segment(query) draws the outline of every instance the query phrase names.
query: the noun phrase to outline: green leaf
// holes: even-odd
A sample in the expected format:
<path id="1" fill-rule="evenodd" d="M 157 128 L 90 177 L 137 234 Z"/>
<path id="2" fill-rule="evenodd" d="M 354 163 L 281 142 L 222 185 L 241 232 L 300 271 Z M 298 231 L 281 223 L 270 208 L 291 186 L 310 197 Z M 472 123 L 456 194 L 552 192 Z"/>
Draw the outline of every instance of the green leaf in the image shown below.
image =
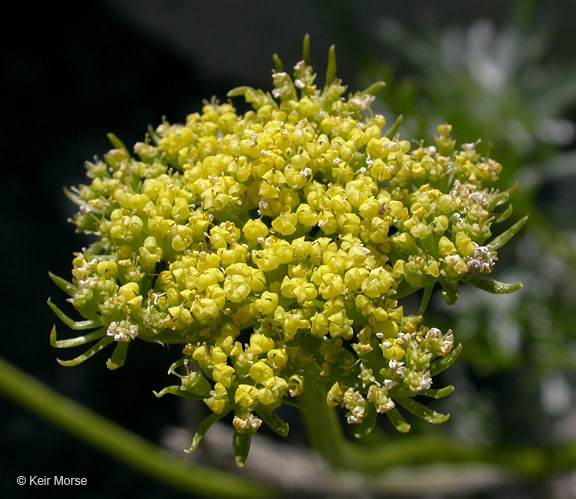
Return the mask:
<path id="1" fill-rule="evenodd" d="M 385 136 L 389 139 L 393 139 L 395 135 L 400 127 L 403 121 L 403 115 L 399 115 L 388 131 Z"/>
<path id="2" fill-rule="evenodd" d="M 516 182 L 512 187 L 504 191 L 499 192 L 498 194 L 493 197 L 489 204 L 487 208 L 489 212 L 492 212 L 496 207 L 508 202 L 512 194 L 516 189 L 518 185 Z"/>
<path id="3" fill-rule="evenodd" d="M 332 45 L 329 50 L 327 67 L 325 81 L 325 86 L 328 87 L 333 83 L 336 78 L 337 70 L 337 65 L 336 58 L 335 47 L 336 46 Z"/>
<path id="4" fill-rule="evenodd" d="M 448 305 L 453 305 L 457 300 L 459 296 L 458 282 L 455 283 L 447 281 L 441 278 L 439 281 L 444 291 L 441 294 L 442 297 Z"/>
<path id="5" fill-rule="evenodd" d="M 76 288 L 73 284 L 58 276 L 48 271 L 49 276 L 54 283 L 69 296 L 74 296 Z"/>
<path id="6" fill-rule="evenodd" d="M 250 90 L 254 91 L 255 90 L 251 87 L 247 86 L 241 86 L 230 90 L 227 94 L 228 97 L 234 97 L 243 96 Z"/>
<path id="7" fill-rule="evenodd" d="M 493 294 L 509 294 L 515 292 L 523 287 L 522 283 L 513 283 L 515 284 L 503 283 L 498 281 L 480 278 L 476 275 L 469 275 L 462 278 L 462 281 L 474 287 Z"/>
<path id="8" fill-rule="evenodd" d="M 78 336 L 78 337 L 65 340 L 57 340 L 56 326 L 53 326 L 50 336 L 50 345 L 55 348 L 67 348 L 79 346 L 86 344 L 90 342 L 101 338 L 106 335 L 106 328 L 101 328 L 93 332 L 83 336 Z"/>
<path id="9" fill-rule="evenodd" d="M 187 363 L 187 360 L 184 356 L 171 364 L 168 370 L 168 374 L 174 374 L 176 373 L 176 369 L 182 366 Z"/>
<path id="10" fill-rule="evenodd" d="M 381 90 L 385 87 L 386 83 L 382 81 L 379 81 L 374 83 L 364 90 L 362 93 L 363 94 L 375 96 L 379 94 Z"/>
<path id="11" fill-rule="evenodd" d="M 122 149 L 128 152 L 129 153 L 128 149 L 125 145 L 116 135 L 112 133 L 107 133 L 107 137 L 115 149 Z"/>
<path id="12" fill-rule="evenodd" d="M 106 365 L 109 370 L 114 370 L 119 368 L 123 366 L 125 362 L 126 357 L 128 348 L 130 342 L 117 342 L 117 344 L 110 359 L 107 361 Z"/>
<path id="13" fill-rule="evenodd" d="M 282 72 L 283 72 L 283 64 L 281 60 L 277 54 L 273 54 L 273 58 L 272 56 L 274 67 L 275 67 L 275 71 L 279 73 Z"/>
<path id="14" fill-rule="evenodd" d="M 83 354 L 73 359 L 69 360 L 65 360 L 57 359 L 59 364 L 65 367 L 71 367 L 76 366 L 82 363 L 93 356 L 107 346 L 115 340 L 110 336 L 106 336 L 94 345 Z"/>
<path id="15" fill-rule="evenodd" d="M 240 468 L 244 466 L 248 456 L 250 448 L 252 434 L 249 432 L 240 432 L 235 428 L 233 436 L 233 449 L 235 457 L 236 463 Z"/>
<path id="16" fill-rule="evenodd" d="M 440 424 L 446 422 L 450 416 L 449 414 L 441 414 L 407 397 L 396 397 L 395 400 L 405 409 L 412 414 L 432 424 Z"/>
<path id="17" fill-rule="evenodd" d="M 158 145 L 159 142 L 161 137 L 157 134 L 155 130 L 152 126 L 153 125 L 148 125 L 147 130 L 150 137 L 155 145 Z"/>
<path id="18" fill-rule="evenodd" d="M 433 291 L 434 285 L 430 285 L 432 286 L 425 287 L 424 290 L 422 298 L 420 307 L 417 313 L 418 316 L 422 316 L 424 313 L 428 305 Z"/>
<path id="19" fill-rule="evenodd" d="M 194 395 L 199 397 L 204 398 L 208 397 L 213 387 L 200 371 L 189 372 L 185 377 L 181 377 L 182 381 L 182 389 L 187 391 Z"/>
<path id="20" fill-rule="evenodd" d="M 159 392 L 153 391 L 153 394 L 158 398 L 160 398 L 167 394 L 171 394 L 176 396 L 187 397 L 187 399 L 190 394 L 181 390 L 179 385 L 172 385 L 164 388 Z"/>
<path id="21" fill-rule="evenodd" d="M 70 201 L 79 206 L 81 206 L 83 203 L 78 195 L 73 192 L 69 189 L 65 187 L 63 190 L 65 195 Z"/>
<path id="22" fill-rule="evenodd" d="M 527 215 L 521 219 L 509 228 L 486 245 L 488 249 L 494 251 L 499 249 L 507 243 L 519 232 L 526 222 L 530 216 Z"/>
<path id="23" fill-rule="evenodd" d="M 439 360 L 437 360 L 431 364 L 429 371 L 430 371 L 431 376 L 435 376 L 440 373 L 452 366 L 457 359 L 461 353 L 462 349 L 462 345 L 460 344 L 455 348 L 447 355 Z"/>
<path id="24" fill-rule="evenodd" d="M 169 394 L 180 397 L 189 399 L 198 400 L 202 400 L 206 397 L 203 395 L 194 394 L 189 391 L 185 390 L 179 385 L 172 385 L 164 388 L 159 392 L 153 391 L 154 395 L 158 398 L 160 398 L 167 394 Z"/>
<path id="25" fill-rule="evenodd" d="M 354 433 L 355 438 L 361 439 L 369 435 L 375 426 L 377 421 L 377 413 L 376 409 L 372 403 L 368 403 L 365 407 L 365 412 L 364 417 L 362 423 L 358 425 Z"/>
<path id="26" fill-rule="evenodd" d="M 303 41 L 302 58 L 306 66 L 310 66 L 311 64 L 310 40 L 310 38 L 309 34 L 306 34 Z"/>
<path id="27" fill-rule="evenodd" d="M 386 412 L 386 416 L 388 417 L 390 421 L 396 429 L 398 431 L 402 433 L 406 433 L 410 431 L 411 425 L 405 421 L 405 420 L 398 410 L 394 408 Z"/>
<path id="28" fill-rule="evenodd" d="M 418 395 L 424 396 L 430 398 L 437 399 L 441 399 L 446 397 L 450 395 L 455 389 L 453 385 L 449 385 L 439 389 L 431 389 L 425 390 L 418 392 Z"/>
<path id="29" fill-rule="evenodd" d="M 190 445 L 189 449 L 185 450 L 186 453 L 192 453 L 198 446 L 204 436 L 211 426 L 230 412 L 231 411 L 225 411 L 221 414 L 213 413 L 204 420 L 195 434 Z"/>
<path id="30" fill-rule="evenodd" d="M 288 423 L 284 422 L 273 410 L 256 409 L 255 411 L 262 421 L 268 425 L 272 430 L 280 436 L 284 438 L 288 436 L 289 432 L 289 427 Z"/>
<path id="31" fill-rule="evenodd" d="M 513 207 L 511 203 L 502 213 L 498 214 L 494 214 L 493 224 L 494 223 L 499 223 L 503 222 L 509 218 L 513 212 Z"/>
<path id="32" fill-rule="evenodd" d="M 49 299 L 48 299 L 47 303 L 52 310 L 63 323 L 68 327 L 73 330 L 79 330 L 92 329 L 96 327 L 101 326 L 101 323 L 91 320 L 81 321 L 75 322 L 62 311 Z"/>
<path id="33" fill-rule="evenodd" d="M 397 387 L 393 389 L 391 397 L 396 400 L 396 397 L 405 398 L 420 396 L 436 399 L 441 399 L 446 397 L 454 391 L 454 387 L 451 385 L 438 389 L 416 390 L 401 388 Z"/>

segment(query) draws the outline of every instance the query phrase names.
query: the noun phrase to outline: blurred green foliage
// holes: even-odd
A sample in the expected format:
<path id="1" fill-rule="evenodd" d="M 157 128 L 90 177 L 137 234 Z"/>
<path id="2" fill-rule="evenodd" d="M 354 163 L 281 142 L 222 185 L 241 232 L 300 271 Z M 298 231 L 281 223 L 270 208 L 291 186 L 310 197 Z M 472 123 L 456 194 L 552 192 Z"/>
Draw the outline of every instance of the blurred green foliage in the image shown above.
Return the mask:
<path id="1" fill-rule="evenodd" d="M 527 439 L 534 441 L 561 440 L 568 435 L 560 428 L 574 410 L 574 369 L 576 365 L 576 333 L 574 329 L 576 294 L 576 208 L 572 199 L 576 185 L 575 125 L 569 118 L 576 102 L 576 60 L 554 60 L 547 32 L 534 30 L 528 23 L 513 22 L 499 28 L 489 21 L 480 20 L 469 26 L 414 34 L 393 20 L 383 20 L 379 31 L 382 66 L 365 72 L 366 81 L 375 77 L 388 82 L 379 104 L 391 119 L 400 114 L 405 117 L 400 133 L 429 138 L 438 124 L 446 122 L 453 125 L 453 134 L 458 141 L 473 142 L 480 136 L 486 141 L 477 147 L 505 165 L 499 188 L 510 188 L 512 179 L 518 179 L 512 223 L 528 213 L 531 218 L 522 234 L 501 256 L 501 269 L 508 269 L 498 278 L 524 282 L 524 290 L 513 296 L 495 299 L 470 289 L 462 293 L 458 307 L 448 308 L 437 299 L 432 301 L 438 323 L 443 327 L 454 327 L 464 347 L 458 379 L 449 380 L 460 389 L 461 408 L 452 409 L 458 416 L 453 423 L 456 434 L 490 442 Z"/>

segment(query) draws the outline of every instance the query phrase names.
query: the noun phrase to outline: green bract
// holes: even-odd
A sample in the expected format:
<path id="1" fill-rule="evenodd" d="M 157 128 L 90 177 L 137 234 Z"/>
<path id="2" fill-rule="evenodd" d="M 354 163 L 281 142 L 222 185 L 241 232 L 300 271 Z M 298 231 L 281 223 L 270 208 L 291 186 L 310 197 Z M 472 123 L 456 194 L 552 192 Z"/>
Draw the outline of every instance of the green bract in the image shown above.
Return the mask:
<path id="1" fill-rule="evenodd" d="M 123 365 L 129 344 L 138 339 L 161 344 L 182 343 L 182 356 L 169 369 L 180 381 L 159 392 L 203 400 L 213 413 L 197 432 L 191 451 L 212 423 L 233 411 L 234 447 L 240 466 L 246 459 L 251 436 L 264 422 L 284 437 L 289 428 L 274 412 L 286 398 L 300 395 L 310 378 L 326 390 L 328 406 L 343 406 L 357 437 L 370 433 L 378 414 L 385 414 L 400 432 L 409 429 L 397 406 L 434 424 L 448 419 L 413 400 L 418 395 L 439 398 L 449 394 L 453 388 L 433 389 L 433 375 L 449 367 L 459 355 L 452 334 L 424 324 L 422 316 L 434 286 L 439 283 L 449 304 L 456 300 L 460 280 L 494 293 L 513 292 L 518 286 L 487 281 L 477 275 L 491 273 L 499 248 L 522 227 L 520 222 L 492 241 L 492 223 L 503 221 L 510 214 L 509 193 L 492 188 L 502 168 L 495 160 L 480 157 L 473 143 L 457 146 L 451 138 L 449 125 L 439 125 L 435 145 L 413 144 L 396 136 L 399 122 L 386 129 L 386 118 L 371 111 L 373 96 L 383 84 L 345 96 L 346 87 L 335 76 L 335 61 L 332 49 L 324 88 L 317 85 L 305 42 L 304 59 L 295 66 L 293 76 L 283 71 L 277 57 L 272 93 L 245 87 L 232 90 L 228 96 L 242 96 L 254 109 L 239 116 L 232 104 L 211 101 L 181 124 L 163 123 L 130 151 L 112 135 L 113 149 L 100 161 L 86 165 L 89 182 L 67 193 L 80 209 L 73 219 L 79 232 L 95 235 L 96 241 L 74 257 L 71 283 L 52 275 L 54 282 L 70 295 L 69 301 L 85 320 L 75 323 L 50 302 L 52 309 L 71 329 L 94 331 L 70 340 L 57 340 L 53 329 L 51 343 L 61 349 L 96 342 L 84 354 L 61 365 L 77 365 L 109 345 L 115 346 L 107 365 L 112 369 Z M 402 298 L 423 289 L 421 310 L 408 313 L 402 306 Z"/>

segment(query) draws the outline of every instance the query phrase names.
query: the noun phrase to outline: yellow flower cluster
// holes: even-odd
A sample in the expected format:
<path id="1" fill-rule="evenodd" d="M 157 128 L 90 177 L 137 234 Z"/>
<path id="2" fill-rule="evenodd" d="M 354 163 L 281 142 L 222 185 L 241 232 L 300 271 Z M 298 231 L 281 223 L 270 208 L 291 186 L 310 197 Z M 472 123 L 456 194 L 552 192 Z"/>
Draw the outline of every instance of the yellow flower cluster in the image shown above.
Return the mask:
<path id="1" fill-rule="evenodd" d="M 214 414 L 207 424 L 232 411 L 238 438 L 254 433 L 264 421 L 283 435 L 288 430 L 273 412 L 286 398 L 301 394 L 309 376 L 326 388 L 328 405 L 345 407 L 350 425 L 374 424 L 373 414 L 384 412 L 401 432 L 408 428 L 395 405 L 435 423 L 446 419 L 412 400 L 413 395 L 445 396 L 451 389 L 432 390 L 432 375 L 449 366 L 459 353 L 452 334 L 422 324 L 422 316 L 434 284 L 440 284 L 449 303 L 455 300 L 459 281 L 506 293 L 514 288 L 480 279 L 476 274 L 492 272 L 497 250 L 519 227 L 488 244 L 492 223 L 504 220 L 511 211 L 498 209 L 509 201 L 509 193 L 492 188 L 502 168 L 496 161 L 480 157 L 472 143 L 456 147 L 449 125 L 439 125 L 435 145 L 413 144 L 396 136 L 397 123 L 386 132 L 386 119 L 370 109 L 378 84 L 365 91 L 345 96 L 346 87 L 330 73 L 324 87 L 317 86 L 311 65 L 301 60 L 290 77 L 278 63 L 271 93 L 242 86 L 228 95 L 243 96 L 253 109 L 239 115 L 231 103 L 206 102 L 201 112 L 189 115 L 184 124 L 163 123 L 131 152 L 112 135 L 114 149 L 87 167 L 90 183 L 68 192 L 80 208 L 74 220 L 79 232 L 94 234 L 98 240 L 75 256 L 72 284 L 53 276 L 85 321 L 72 322 L 52 303 L 52 309 L 74 329 L 96 329 L 93 333 L 70 340 L 51 339 L 55 347 L 75 346 L 98 340 L 85 354 L 63 365 L 76 365 L 113 342 L 117 346 L 108 364 L 111 369 L 123 364 L 128 344 L 137 338 L 154 343 L 184 343 L 183 357 L 170 368 L 181 382 L 160 392 L 202 399 Z M 421 310 L 406 313 L 400 300 L 419 290 L 424 290 Z"/>

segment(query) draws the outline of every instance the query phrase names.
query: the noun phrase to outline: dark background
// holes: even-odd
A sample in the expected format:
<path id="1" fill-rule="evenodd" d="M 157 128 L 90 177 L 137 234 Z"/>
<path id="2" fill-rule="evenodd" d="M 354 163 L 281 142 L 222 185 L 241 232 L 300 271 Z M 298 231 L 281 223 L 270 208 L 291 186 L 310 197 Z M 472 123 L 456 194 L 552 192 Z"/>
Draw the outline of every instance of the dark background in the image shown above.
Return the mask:
<path id="1" fill-rule="evenodd" d="M 340 75 L 354 90 L 354 76 L 376 56 L 373 39 L 376 23 L 383 17 L 391 17 L 411 26 L 466 24 L 483 17 L 499 22 L 514 14 L 515 3 L 498 1 L 330 2 L 326 0 L 282 2 L 120 1 L 82 1 L 82 8 L 57 8 L 52 3 L 24 4 L 5 11 L 2 48 L 2 120 L 0 125 L 1 179 L 0 213 L 2 280 L 0 355 L 55 389 L 151 441 L 157 441 L 162 427 L 179 424 L 179 407 L 173 398 L 156 399 L 152 393 L 170 382 L 164 372 L 178 352 L 135 343 L 126 366 L 118 372 L 107 371 L 103 354 L 80 366 L 68 369 L 56 364 L 57 353 L 48 343 L 49 331 L 56 319 L 45 304 L 49 295 L 62 306 L 65 296 L 48 280 L 48 270 L 68 278 L 73 252 L 87 243 L 66 220 L 73 212 L 73 205 L 63 196 L 63 187 L 81 183 L 84 178 L 83 162 L 110 149 L 105 133 L 113 132 L 128 145 L 142 139 L 149 124 L 156 126 L 165 115 L 172 122 L 181 121 L 214 94 L 223 100 L 228 89 L 241 85 L 270 88 L 271 54 L 277 52 L 289 67 L 298 61 L 303 34 L 311 34 L 313 62 L 323 69 L 329 44 L 336 43 Z M 128 494 L 143 498 L 180 497 L 177 493 L 88 447 L 12 403 L 0 398 L 0 495 L 7 497 L 31 497 L 33 491 L 15 486 L 17 475 L 61 475 L 87 477 L 89 485 L 78 492 L 83 497 L 120 497 Z M 546 21 L 555 26 L 553 49 L 558 53 L 573 53 L 573 21 L 576 2 L 548 2 Z"/>

